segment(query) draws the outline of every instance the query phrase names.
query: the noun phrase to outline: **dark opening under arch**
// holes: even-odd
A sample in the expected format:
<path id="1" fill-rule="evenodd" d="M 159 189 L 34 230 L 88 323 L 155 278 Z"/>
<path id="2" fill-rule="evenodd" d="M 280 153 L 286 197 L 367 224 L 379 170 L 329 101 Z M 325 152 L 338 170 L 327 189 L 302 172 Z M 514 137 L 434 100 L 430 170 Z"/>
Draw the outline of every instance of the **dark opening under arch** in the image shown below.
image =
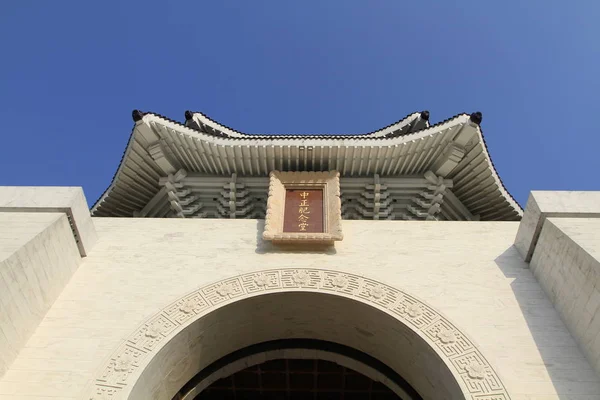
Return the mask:
<path id="1" fill-rule="evenodd" d="M 233 352 L 212 363 L 197 374 L 177 393 L 173 400 L 188 399 L 206 400 L 219 399 L 279 399 L 283 400 L 306 399 L 401 399 L 391 388 L 366 376 L 362 373 L 343 366 L 333 361 L 324 360 L 315 353 L 315 358 L 275 358 L 259 363 L 250 362 L 247 367 L 214 381 L 203 391 L 199 390 L 203 382 L 222 369 L 235 362 L 259 354 L 268 354 L 273 351 L 288 350 L 319 350 L 330 354 L 343 356 L 356 361 L 381 374 L 412 399 L 421 400 L 421 396 L 399 375 L 386 364 L 363 352 L 351 347 L 323 340 L 309 339 L 281 339 L 256 344 Z M 285 382 L 271 380 L 263 382 L 264 376 L 274 377 L 280 374 L 286 374 Z M 245 380 L 236 386 L 236 377 Z M 297 382 L 292 382 L 292 376 L 298 377 Z M 325 383 L 319 383 L 327 378 Z"/>

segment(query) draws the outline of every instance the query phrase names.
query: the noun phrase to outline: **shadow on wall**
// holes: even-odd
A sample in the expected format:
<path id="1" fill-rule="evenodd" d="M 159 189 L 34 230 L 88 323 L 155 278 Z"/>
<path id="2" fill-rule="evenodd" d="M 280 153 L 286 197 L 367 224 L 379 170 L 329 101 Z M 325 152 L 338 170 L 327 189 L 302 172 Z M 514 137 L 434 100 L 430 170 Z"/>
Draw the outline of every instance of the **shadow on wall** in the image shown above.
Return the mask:
<path id="1" fill-rule="evenodd" d="M 274 245 L 269 241 L 265 241 L 262 237 L 265 226 L 265 220 L 257 220 L 256 244 L 256 248 L 255 252 L 258 254 L 276 253 L 297 254 L 314 254 L 333 255 L 338 254 L 334 245 L 323 245 L 319 246 L 311 245 L 302 245 L 297 243 L 286 245 L 282 244 L 278 245 Z"/>
<path id="2" fill-rule="evenodd" d="M 508 278 L 513 278 L 511 285 L 513 292 L 528 326 L 530 337 L 524 332 L 506 332 L 514 346 L 519 346 L 525 340 L 533 340 L 540 355 L 519 354 L 523 358 L 518 360 L 504 359 L 498 361 L 507 364 L 505 369 L 510 370 L 521 377 L 525 377 L 524 381 L 530 381 L 533 386 L 542 385 L 548 378 L 531 372 L 537 370 L 528 366 L 538 366 L 541 358 L 554 389 L 560 399 L 572 400 L 574 395 L 598 395 L 600 391 L 600 382 L 598 377 L 579 348 L 551 302 L 522 258 L 515 246 L 511 246 L 494 260 L 504 275 Z"/>

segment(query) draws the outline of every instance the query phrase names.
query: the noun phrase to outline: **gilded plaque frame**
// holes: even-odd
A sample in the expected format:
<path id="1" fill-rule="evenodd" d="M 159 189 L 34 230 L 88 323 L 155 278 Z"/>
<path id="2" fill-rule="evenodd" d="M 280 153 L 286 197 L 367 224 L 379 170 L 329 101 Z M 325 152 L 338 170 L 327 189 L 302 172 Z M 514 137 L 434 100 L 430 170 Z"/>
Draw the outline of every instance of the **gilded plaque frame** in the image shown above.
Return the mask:
<path id="1" fill-rule="evenodd" d="M 341 224 L 341 205 L 339 179 L 339 172 L 335 171 L 317 172 L 302 171 L 296 172 L 290 172 L 273 171 L 270 173 L 269 194 L 267 204 L 265 227 L 263 234 L 263 239 L 275 242 L 297 242 L 320 243 L 331 243 L 343 239 Z M 296 188 L 317 189 L 323 190 L 324 233 L 289 232 L 283 232 L 286 190 Z"/>

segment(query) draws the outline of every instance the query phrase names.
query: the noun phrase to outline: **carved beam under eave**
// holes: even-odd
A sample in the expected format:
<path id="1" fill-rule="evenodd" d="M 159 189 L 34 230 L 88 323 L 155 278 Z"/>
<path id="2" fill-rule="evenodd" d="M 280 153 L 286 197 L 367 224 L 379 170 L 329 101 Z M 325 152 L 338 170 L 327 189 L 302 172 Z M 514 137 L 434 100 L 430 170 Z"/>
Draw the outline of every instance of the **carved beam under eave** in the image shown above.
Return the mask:
<path id="1" fill-rule="evenodd" d="M 166 178 L 162 178 L 159 180 L 159 184 L 163 185 L 166 192 L 170 207 L 175 216 L 182 218 L 192 216 L 198 212 L 202 206 L 202 203 L 197 202 L 197 197 L 193 194 L 192 190 L 186 187 L 183 182 L 187 175 L 186 171 L 182 169 L 173 174 L 169 174 Z"/>
<path id="2" fill-rule="evenodd" d="M 479 216 L 474 216 L 454 194 L 448 187 L 444 193 L 444 199 L 443 208 L 446 213 L 451 212 L 453 219 L 460 220 L 475 221 L 479 220 Z"/>
<path id="3" fill-rule="evenodd" d="M 466 153 L 464 147 L 458 145 L 453 142 L 449 142 L 442 154 L 432 167 L 432 171 L 437 175 L 444 177 L 448 175 L 458 164 L 462 159 Z"/>
<path id="4" fill-rule="evenodd" d="M 135 123 L 135 132 L 138 138 L 142 144 L 146 147 L 160 140 L 160 136 L 152 129 L 148 123 L 144 118 L 144 113 L 138 110 L 134 110 L 133 114 L 133 118 Z"/>
<path id="5" fill-rule="evenodd" d="M 169 190 L 159 181 L 161 188 L 146 205 L 142 210 L 133 213 L 133 217 L 163 217 L 170 212 L 166 208 L 167 205 L 172 199 L 168 197 Z M 170 174 L 165 178 L 165 182 L 169 182 L 172 184 L 177 184 L 177 187 L 173 186 L 173 192 L 182 186 L 178 183 L 188 174 L 182 168 L 174 174 Z M 190 192 L 188 189 L 187 193 L 185 190 L 177 193 L 177 197 L 186 197 Z M 190 203 L 190 198 L 185 198 L 182 205 L 186 205 Z"/>
<path id="6" fill-rule="evenodd" d="M 236 182 L 237 174 L 233 173 L 231 177 L 231 179 L 229 183 L 229 194 L 228 192 L 229 197 L 228 201 L 229 211 L 229 217 L 233 219 L 237 218 L 236 217 L 237 198 L 236 197 Z"/>
<path id="7" fill-rule="evenodd" d="M 379 175 L 375 173 L 374 177 L 373 198 L 373 219 L 378 220 L 379 218 L 380 205 L 381 193 L 381 185 L 379 179 Z"/>
<path id="8" fill-rule="evenodd" d="M 133 213 L 133 216 L 136 217 L 141 218 L 149 216 L 154 216 L 162 209 L 167 198 L 167 191 L 165 187 L 162 187 L 144 207 L 142 210 Z"/>
<path id="9" fill-rule="evenodd" d="M 147 150 L 150 155 L 162 171 L 166 174 L 172 174 L 176 172 L 176 168 L 169 158 L 167 156 L 163 145 L 161 141 L 158 141 L 148 146 Z"/>
<path id="10" fill-rule="evenodd" d="M 411 202 L 412 204 L 407 207 L 407 210 L 416 217 L 420 219 L 431 220 L 436 220 L 438 219 L 437 215 L 440 213 L 444 198 L 444 194 L 447 188 L 452 186 L 451 181 L 447 180 L 440 176 L 438 176 L 431 171 L 427 171 L 424 175 L 425 178 L 430 185 L 423 191 L 414 197 L 413 197 Z"/>
<path id="11" fill-rule="evenodd" d="M 234 219 L 237 218 L 249 218 L 257 213 L 253 212 L 257 202 L 255 196 L 250 191 L 245 189 L 245 185 L 238 181 L 237 173 L 233 173 L 229 182 L 226 183 L 218 193 L 215 205 L 221 217 Z M 264 212 L 259 211 L 258 211 L 258 215 L 263 215 Z"/>
<path id="12" fill-rule="evenodd" d="M 451 142 L 448 143 L 442 154 L 434 164 L 431 169 L 436 175 L 444 177 L 451 173 L 465 156 L 467 152 L 467 146 L 478 133 L 479 125 L 482 120 L 482 115 L 479 111 L 475 113 L 471 114 L 469 121 L 462 125 L 454 135 Z"/>
<path id="13" fill-rule="evenodd" d="M 167 155 L 162 141 L 160 136 L 144 118 L 144 113 L 138 110 L 134 110 L 132 115 L 136 125 L 134 129 L 138 140 L 146 150 L 159 167 L 166 175 L 175 173 L 177 169 L 174 162 Z"/>

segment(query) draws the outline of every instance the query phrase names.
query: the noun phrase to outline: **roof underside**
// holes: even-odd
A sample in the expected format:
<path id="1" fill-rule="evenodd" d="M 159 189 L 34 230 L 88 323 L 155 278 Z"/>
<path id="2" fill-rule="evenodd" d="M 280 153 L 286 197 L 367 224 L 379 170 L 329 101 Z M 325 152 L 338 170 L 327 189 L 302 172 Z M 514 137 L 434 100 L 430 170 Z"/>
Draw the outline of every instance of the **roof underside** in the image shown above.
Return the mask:
<path id="1" fill-rule="evenodd" d="M 245 177 L 266 177 L 273 170 L 319 171 L 338 170 L 342 178 L 377 177 L 392 180 L 399 177 L 422 176 L 428 173 L 453 182 L 453 193 L 467 209 L 482 220 L 519 220 L 523 211 L 504 187 L 491 160 L 479 125 L 481 114 L 461 114 L 430 127 L 427 112 L 409 114 L 406 118 L 380 130 L 366 134 L 340 135 L 259 135 L 242 133 L 217 123 L 201 113 L 186 112 L 186 122 L 182 124 L 157 114 L 134 111 L 135 124 L 123 158 L 111 184 L 92 209 L 93 216 L 132 216 L 147 205 L 161 189 L 159 182 L 181 170 L 200 176 Z"/>

